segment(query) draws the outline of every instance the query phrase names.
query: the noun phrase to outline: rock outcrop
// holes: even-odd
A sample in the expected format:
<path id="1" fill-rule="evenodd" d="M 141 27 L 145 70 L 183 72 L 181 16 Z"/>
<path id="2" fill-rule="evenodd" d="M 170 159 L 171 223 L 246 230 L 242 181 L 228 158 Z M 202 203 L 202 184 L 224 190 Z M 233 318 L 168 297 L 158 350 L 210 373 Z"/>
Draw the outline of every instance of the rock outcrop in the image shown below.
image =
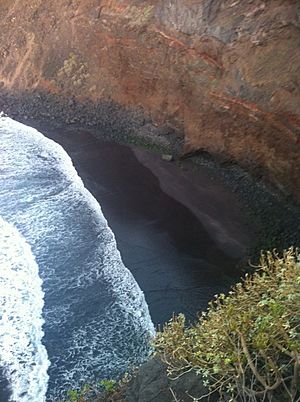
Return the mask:
<path id="1" fill-rule="evenodd" d="M 202 401 L 203 402 L 215 402 L 218 400 L 216 393 L 212 393 L 204 386 L 200 376 L 192 372 L 180 376 L 176 379 L 171 380 L 167 375 L 167 370 L 165 365 L 157 355 L 140 367 L 136 375 L 127 386 L 127 387 L 124 393 L 124 400 L 127 402 L 169 402 L 179 401 L 184 402 L 191 402 L 194 398 Z"/>
<path id="2" fill-rule="evenodd" d="M 254 169 L 274 183 L 287 194 L 292 194 L 300 201 L 300 2 L 296 0 L 125 0 L 0 0 L 0 86 L 11 91 L 27 91 L 42 90 L 93 101 L 109 99 L 126 106 L 141 107 L 158 124 L 166 124 L 184 134 L 186 151 L 203 150 L 233 160 L 250 169 Z"/>

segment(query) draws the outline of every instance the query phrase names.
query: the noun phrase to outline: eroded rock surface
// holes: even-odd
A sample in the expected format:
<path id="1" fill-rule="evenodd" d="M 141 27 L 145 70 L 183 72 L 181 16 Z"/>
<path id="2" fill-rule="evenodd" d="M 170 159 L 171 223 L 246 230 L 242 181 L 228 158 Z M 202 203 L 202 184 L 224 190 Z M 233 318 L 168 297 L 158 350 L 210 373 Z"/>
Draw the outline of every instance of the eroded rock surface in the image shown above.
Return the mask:
<path id="1" fill-rule="evenodd" d="M 201 401 L 206 402 L 214 402 L 218 399 L 215 395 L 211 394 L 203 384 L 201 377 L 193 372 L 180 376 L 176 379 L 170 379 L 167 375 L 166 365 L 156 356 L 140 367 L 136 376 L 128 385 L 123 399 L 127 402 L 175 402 L 173 401 L 189 402 L 193 400 L 193 398 L 201 398 Z"/>
<path id="2" fill-rule="evenodd" d="M 248 168 L 258 170 L 286 193 L 300 199 L 300 6 L 299 0 L 146 0 L 0 0 L 0 86 L 12 91 L 19 91 L 40 89 L 81 99 L 98 100 L 112 100 L 126 106 L 141 107 L 159 124 L 165 123 L 185 134 L 185 152 L 201 149 L 236 161 Z"/>

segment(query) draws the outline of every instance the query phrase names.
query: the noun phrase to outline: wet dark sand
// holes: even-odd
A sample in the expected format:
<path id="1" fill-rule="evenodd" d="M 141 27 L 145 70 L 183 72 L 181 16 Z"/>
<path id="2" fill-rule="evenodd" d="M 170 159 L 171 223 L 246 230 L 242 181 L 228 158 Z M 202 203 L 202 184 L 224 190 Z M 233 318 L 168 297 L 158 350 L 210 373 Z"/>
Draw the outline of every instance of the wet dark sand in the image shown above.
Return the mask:
<path id="1" fill-rule="evenodd" d="M 243 221 L 241 206 L 234 196 L 218 178 L 210 176 L 210 172 L 204 168 L 196 172 L 187 164 L 182 168 L 162 160 L 160 156 L 140 148 L 122 145 L 98 139 L 91 132 L 69 128 L 51 130 L 46 126 L 37 125 L 37 129 L 50 138 L 61 144 L 70 156 L 78 173 L 86 186 L 98 201 L 109 224 L 115 235 L 124 263 L 131 271 L 145 295 L 154 324 L 161 324 L 170 319 L 173 313 L 183 312 L 189 320 L 194 320 L 198 312 L 205 309 L 209 300 L 217 293 L 225 291 L 240 278 L 240 273 L 236 266 L 237 261 L 244 256 L 251 241 L 251 235 L 248 228 Z M 9 400 L 8 385 L 0 369 L 0 402 Z"/>
<path id="2" fill-rule="evenodd" d="M 192 171 L 179 169 L 175 164 L 162 161 L 160 157 L 147 151 L 97 139 L 90 132 L 68 129 L 54 131 L 39 127 L 44 134 L 62 145 L 72 159 L 75 167 L 86 186 L 99 202 L 106 218 L 115 235 L 124 263 L 131 271 L 145 295 L 154 324 L 163 323 L 175 313 L 184 312 L 189 319 L 194 319 L 198 311 L 206 308 L 208 302 L 216 293 L 225 291 L 239 278 L 240 274 L 235 267 L 237 260 L 245 254 L 250 238 L 248 231 L 243 225 L 239 204 L 224 186 L 206 175 L 205 171 L 196 175 Z"/>

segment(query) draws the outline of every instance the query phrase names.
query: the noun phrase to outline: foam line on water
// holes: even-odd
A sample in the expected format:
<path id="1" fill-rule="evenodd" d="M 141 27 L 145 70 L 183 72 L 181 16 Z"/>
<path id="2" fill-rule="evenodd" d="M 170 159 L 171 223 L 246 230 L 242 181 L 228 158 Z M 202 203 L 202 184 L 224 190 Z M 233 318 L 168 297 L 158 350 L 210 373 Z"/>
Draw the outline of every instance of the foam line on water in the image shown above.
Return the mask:
<path id="1" fill-rule="evenodd" d="M 60 145 L 49 139 L 35 129 L 24 125 L 8 117 L 0 116 L 0 130 L 8 136 L 16 137 L 15 132 L 20 133 L 17 137 L 19 155 L 23 153 L 23 162 L 18 169 L 25 175 L 31 175 L 33 171 L 39 170 L 39 166 L 36 165 L 36 158 L 31 161 L 28 157 L 31 153 L 35 153 L 37 157 L 45 161 L 50 160 L 56 164 L 56 168 L 64 179 L 63 186 L 59 191 L 65 191 L 66 187 L 72 186 L 74 199 L 80 202 L 82 199 L 88 204 L 90 209 L 93 213 L 91 217 L 96 225 L 99 229 L 98 238 L 103 240 L 103 233 L 105 236 L 105 246 L 101 250 L 104 266 L 102 272 L 110 281 L 115 291 L 119 292 L 124 284 L 132 283 L 133 276 L 130 272 L 121 262 L 121 257 L 116 245 L 116 240 L 102 212 L 100 205 L 93 195 L 86 189 L 74 166 L 70 157 Z M 136 291 L 143 300 L 143 295 L 135 280 L 133 284 L 133 289 L 130 285 L 130 291 Z M 15 166 L 19 158 L 14 154 L 10 156 L 9 166 Z M 149 331 L 154 335 L 154 328 L 149 315 L 148 322 Z M 5 153 L 5 147 L 3 147 L 0 154 L 2 162 L 9 153 Z M 85 279 L 89 283 L 89 278 L 83 277 L 78 279 L 81 280 L 80 285 L 84 286 Z M 31 193 L 27 200 L 32 201 L 34 197 Z M 114 262 L 117 262 L 112 270 L 110 265 Z M 44 195 L 49 198 L 49 193 Z M 132 312 L 129 306 L 126 307 Z M 19 222 L 15 222 L 18 227 Z M 141 312 L 137 312 L 138 317 Z"/>
<path id="2" fill-rule="evenodd" d="M 42 326 L 44 322 L 42 318 L 43 299 L 42 282 L 39 277 L 38 266 L 31 252 L 31 248 L 17 230 L 0 217 L 0 263 L 1 269 L 0 280 L 0 364 L 2 371 L 7 379 L 11 389 L 10 401 L 21 402 L 41 402 L 45 400 L 48 378 L 47 371 L 49 364 L 46 350 L 42 343 L 43 333 Z"/>
<path id="3" fill-rule="evenodd" d="M 123 264 L 116 243 L 114 235 L 109 227 L 98 202 L 84 186 L 74 167 L 70 158 L 61 146 L 50 140 L 36 130 L 6 117 L 0 117 L 0 181 L 0 212 L 6 220 L 15 225 L 31 246 L 39 266 L 45 294 L 45 340 L 50 360 L 49 400 L 60 397 L 64 389 L 73 388 L 87 381 L 120 374 L 131 364 L 138 364 L 144 360 L 149 352 L 148 340 L 154 333 L 154 329 L 143 293 L 130 272 Z"/>

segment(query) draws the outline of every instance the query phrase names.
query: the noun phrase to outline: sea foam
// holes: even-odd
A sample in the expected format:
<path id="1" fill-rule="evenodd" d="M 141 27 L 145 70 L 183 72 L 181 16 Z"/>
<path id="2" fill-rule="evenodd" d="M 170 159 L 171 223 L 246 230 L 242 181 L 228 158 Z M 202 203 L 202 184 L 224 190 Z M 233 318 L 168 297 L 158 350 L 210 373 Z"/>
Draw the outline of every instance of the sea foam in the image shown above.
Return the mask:
<path id="1" fill-rule="evenodd" d="M 14 225 L 30 245 L 38 264 L 45 294 L 44 320 L 45 344 L 51 364 L 48 371 L 50 376 L 47 398 L 51 401 L 62 396 L 66 389 L 75 388 L 87 382 L 117 377 L 130 367 L 138 364 L 145 360 L 149 353 L 149 339 L 154 333 L 154 329 L 143 293 L 130 272 L 124 265 L 117 247 L 115 238 L 102 213 L 99 203 L 84 186 L 74 167 L 70 158 L 62 147 L 35 130 L 6 117 L 0 117 L 0 182 L 0 214 L 7 221 Z"/>
<path id="2" fill-rule="evenodd" d="M 0 366 L 11 388 L 11 401 L 24 401 L 41 402 L 45 400 L 48 378 L 47 371 L 49 364 L 45 347 L 42 344 L 43 333 L 42 329 L 43 321 L 42 317 L 43 299 L 44 295 L 41 288 L 42 282 L 39 277 L 38 266 L 32 254 L 30 246 L 15 228 L 0 218 L 0 324 Z"/>

